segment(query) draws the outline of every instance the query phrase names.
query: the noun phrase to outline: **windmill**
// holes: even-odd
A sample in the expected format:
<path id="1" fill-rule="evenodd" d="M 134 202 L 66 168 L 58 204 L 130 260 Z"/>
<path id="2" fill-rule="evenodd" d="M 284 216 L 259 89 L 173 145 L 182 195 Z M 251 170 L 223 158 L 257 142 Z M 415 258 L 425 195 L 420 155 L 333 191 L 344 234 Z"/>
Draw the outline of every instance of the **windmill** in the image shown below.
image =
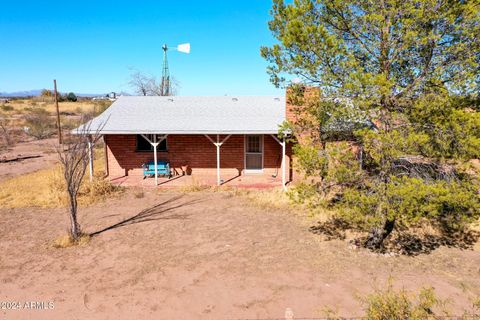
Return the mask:
<path id="1" fill-rule="evenodd" d="M 189 52 L 190 54 L 190 43 L 184 43 L 186 44 L 181 44 L 179 45 L 175 48 L 169 48 L 165 43 L 162 47 L 163 51 L 164 51 L 163 60 L 163 66 L 161 84 L 160 83 L 161 89 L 161 95 L 164 96 L 168 96 L 172 95 L 172 91 L 171 82 L 169 71 L 167 56 L 167 51 L 171 49 L 172 50 L 174 50 L 188 54 Z"/>

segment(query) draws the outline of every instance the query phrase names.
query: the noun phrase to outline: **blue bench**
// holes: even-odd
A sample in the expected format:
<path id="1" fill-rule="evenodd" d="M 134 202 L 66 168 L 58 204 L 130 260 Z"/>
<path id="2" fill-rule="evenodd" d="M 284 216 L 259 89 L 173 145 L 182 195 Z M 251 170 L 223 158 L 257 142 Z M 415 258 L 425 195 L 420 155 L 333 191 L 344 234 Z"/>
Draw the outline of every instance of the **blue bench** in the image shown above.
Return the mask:
<path id="1" fill-rule="evenodd" d="M 169 163 L 165 161 L 157 161 L 157 175 L 161 175 L 166 176 L 170 179 L 172 175 L 171 174 Z M 142 165 L 143 169 L 143 173 L 144 179 L 148 176 L 155 175 L 155 165 L 154 161 L 150 161 Z"/>

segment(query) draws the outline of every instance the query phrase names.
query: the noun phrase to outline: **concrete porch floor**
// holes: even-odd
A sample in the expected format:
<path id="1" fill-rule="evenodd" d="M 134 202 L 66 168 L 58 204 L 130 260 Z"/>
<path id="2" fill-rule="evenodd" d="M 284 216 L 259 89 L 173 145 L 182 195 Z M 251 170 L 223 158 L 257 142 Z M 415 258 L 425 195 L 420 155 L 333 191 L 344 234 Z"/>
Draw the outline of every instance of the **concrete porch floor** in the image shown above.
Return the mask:
<path id="1" fill-rule="evenodd" d="M 262 189 L 278 187 L 282 186 L 281 174 L 276 177 L 265 174 L 249 174 L 245 175 L 221 177 L 223 181 L 221 186 L 235 187 L 240 188 L 253 188 Z M 196 186 L 216 186 L 216 175 L 205 175 L 194 174 L 190 175 L 177 175 L 169 179 L 161 176 L 158 177 L 158 188 L 176 188 Z M 136 175 L 113 178 L 110 180 L 114 185 L 137 187 L 155 187 L 154 177 L 148 177 L 144 179 L 143 176 Z"/>

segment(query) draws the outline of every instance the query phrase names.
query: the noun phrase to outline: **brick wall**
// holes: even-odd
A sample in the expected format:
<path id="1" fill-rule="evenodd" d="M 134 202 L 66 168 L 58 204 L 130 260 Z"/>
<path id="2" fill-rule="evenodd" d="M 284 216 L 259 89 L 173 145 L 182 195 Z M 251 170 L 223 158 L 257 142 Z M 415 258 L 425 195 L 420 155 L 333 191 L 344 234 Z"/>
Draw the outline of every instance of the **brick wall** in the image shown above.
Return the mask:
<path id="1" fill-rule="evenodd" d="M 191 168 L 193 176 L 197 173 L 216 175 L 216 148 L 204 135 L 168 135 L 167 140 L 168 152 L 157 152 L 158 159 L 169 161 L 172 168 L 180 174 L 182 173 L 181 167 L 187 165 Z M 107 149 L 109 176 L 113 178 L 129 175 L 142 175 L 141 164 L 153 160 L 153 152 L 136 152 L 136 135 L 107 135 L 105 138 Z M 220 151 L 221 174 L 229 176 L 236 175 L 244 171 L 244 135 L 232 135 L 222 146 Z M 270 135 L 264 135 L 264 175 L 272 175 L 281 166 L 281 147 Z M 287 147 L 287 173 L 290 161 L 291 147 Z M 220 136 L 221 141 L 226 136 Z M 216 136 L 210 136 L 215 140 Z"/>

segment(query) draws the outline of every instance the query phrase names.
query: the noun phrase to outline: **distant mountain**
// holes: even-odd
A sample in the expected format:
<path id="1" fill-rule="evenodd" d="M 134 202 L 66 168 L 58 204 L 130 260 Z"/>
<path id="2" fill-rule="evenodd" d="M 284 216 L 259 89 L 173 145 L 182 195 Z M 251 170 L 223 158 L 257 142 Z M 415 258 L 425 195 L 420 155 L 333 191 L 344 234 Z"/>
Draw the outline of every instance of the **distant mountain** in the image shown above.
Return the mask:
<path id="1" fill-rule="evenodd" d="M 42 89 L 36 89 L 38 90 L 21 91 L 8 93 L 4 92 L 0 92 L 0 97 L 21 97 L 36 96 L 40 95 Z"/>
<path id="2" fill-rule="evenodd" d="M 38 96 L 42 93 L 40 92 L 44 89 L 35 89 L 37 90 L 19 91 L 6 93 L 8 92 L 0 92 L 0 97 L 27 97 Z M 76 95 L 80 97 L 91 97 L 104 96 L 107 94 L 103 93 L 99 94 L 77 93 L 75 92 Z M 63 91 L 62 94 L 66 94 Z"/>

